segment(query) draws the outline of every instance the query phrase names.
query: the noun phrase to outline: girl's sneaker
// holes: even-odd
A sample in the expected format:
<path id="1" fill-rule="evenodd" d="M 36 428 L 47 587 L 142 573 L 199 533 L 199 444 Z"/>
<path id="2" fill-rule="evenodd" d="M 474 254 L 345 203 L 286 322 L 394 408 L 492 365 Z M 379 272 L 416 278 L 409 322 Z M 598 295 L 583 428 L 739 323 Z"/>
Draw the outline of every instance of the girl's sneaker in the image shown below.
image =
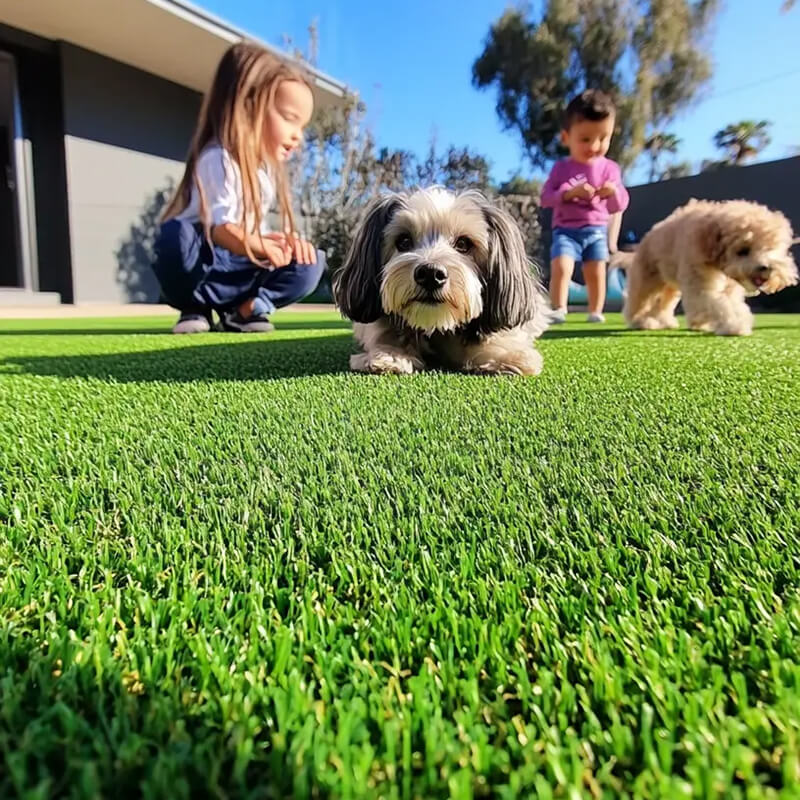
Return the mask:
<path id="1" fill-rule="evenodd" d="M 205 333 L 210 331 L 213 327 L 211 317 L 201 313 L 193 312 L 183 312 L 171 332 L 175 334 L 186 334 Z"/>
<path id="2" fill-rule="evenodd" d="M 605 317 L 602 313 L 594 312 L 587 315 L 587 322 L 592 323 L 602 323 L 606 322 Z"/>
<path id="3" fill-rule="evenodd" d="M 221 324 L 223 330 L 232 332 L 255 333 L 267 333 L 274 330 L 274 326 L 269 320 L 265 313 L 255 314 L 245 319 L 238 311 L 228 312 L 222 315 Z"/>
<path id="4" fill-rule="evenodd" d="M 557 309 L 553 309 L 550 314 L 550 319 L 552 324 L 562 324 L 566 322 L 567 316 L 567 308 L 559 308 Z"/>

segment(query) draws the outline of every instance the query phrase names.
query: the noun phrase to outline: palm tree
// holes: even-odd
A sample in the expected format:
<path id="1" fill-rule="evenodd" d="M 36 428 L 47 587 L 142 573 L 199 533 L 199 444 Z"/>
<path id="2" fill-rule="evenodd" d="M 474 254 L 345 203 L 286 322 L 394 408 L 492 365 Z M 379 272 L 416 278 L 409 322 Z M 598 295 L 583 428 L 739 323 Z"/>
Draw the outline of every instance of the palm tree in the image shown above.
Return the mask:
<path id="1" fill-rule="evenodd" d="M 667 165 L 660 175 L 660 180 L 668 180 L 690 176 L 693 172 L 692 164 L 686 160 L 681 162 L 677 162 Z"/>
<path id="2" fill-rule="evenodd" d="M 744 120 L 738 123 L 731 124 L 717 132 L 714 136 L 714 143 L 717 148 L 726 151 L 728 164 L 737 166 L 759 154 L 764 148 L 768 146 L 771 140 L 768 130 L 771 123 L 764 120 L 758 121 Z"/>
<path id="3" fill-rule="evenodd" d="M 660 176 L 659 163 L 662 156 L 666 154 L 670 154 L 674 155 L 677 151 L 681 143 L 680 139 L 672 133 L 660 132 L 655 132 L 646 140 L 644 148 L 650 158 L 650 165 L 649 182 L 653 182 Z"/>
<path id="4" fill-rule="evenodd" d="M 795 0 L 784 0 L 784 3 L 782 9 L 785 12 L 789 10 L 794 6 L 795 2 Z"/>

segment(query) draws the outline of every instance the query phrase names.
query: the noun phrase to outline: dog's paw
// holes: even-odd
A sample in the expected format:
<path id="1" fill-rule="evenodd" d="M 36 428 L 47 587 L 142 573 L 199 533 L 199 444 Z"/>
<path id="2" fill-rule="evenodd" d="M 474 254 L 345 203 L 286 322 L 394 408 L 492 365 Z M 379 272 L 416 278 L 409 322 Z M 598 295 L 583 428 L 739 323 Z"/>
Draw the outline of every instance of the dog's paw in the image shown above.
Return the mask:
<path id="1" fill-rule="evenodd" d="M 539 374 L 543 367 L 542 355 L 535 351 L 529 354 L 521 355 L 514 359 L 491 359 L 472 365 L 469 371 L 477 374 L 490 375 L 507 375 L 534 376 Z"/>
<path id="2" fill-rule="evenodd" d="M 752 324 L 736 323 L 721 323 L 714 329 L 714 333 L 721 336 L 750 336 L 752 333 Z"/>
<path id="3" fill-rule="evenodd" d="M 629 327 L 633 329 L 644 330 L 658 330 L 664 328 L 664 323 L 660 320 L 654 317 L 641 317 L 629 321 Z"/>
<path id="4" fill-rule="evenodd" d="M 469 371 L 476 374 L 487 375 L 521 375 L 523 374 L 519 367 L 515 365 L 510 365 L 495 361 L 488 361 L 483 363 L 473 365 Z"/>
<path id="5" fill-rule="evenodd" d="M 667 330 L 674 330 L 679 329 L 680 325 L 678 320 L 673 316 L 662 318 L 661 317 L 662 327 Z"/>
<path id="6" fill-rule="evenodd" d="M 379 353 L 361 353 L 351 356 L 350 363 L 351 371 L 364 372 L 374 374 L 412 374 L 415 370 L 415 362 L 407 357 L 394 354 L 377 352 Z"/>
<path id="7" fill-rule="evenodd" d="M 692 331 L 699 332 L 712 332 L 712 327 L 711 323 L 707 321 L 693 320 L 687 321 L 688 329 Z"/>

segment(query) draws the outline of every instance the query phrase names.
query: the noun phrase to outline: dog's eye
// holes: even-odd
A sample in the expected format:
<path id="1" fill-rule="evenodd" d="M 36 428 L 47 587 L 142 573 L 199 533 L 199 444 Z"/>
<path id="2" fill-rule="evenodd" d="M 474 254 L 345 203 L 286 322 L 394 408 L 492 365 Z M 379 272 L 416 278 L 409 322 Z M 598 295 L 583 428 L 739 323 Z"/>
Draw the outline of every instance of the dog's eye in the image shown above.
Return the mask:
<path id="1" fill-rule="evenodd" d="M 395 240 L 395 246 L 398 252 L 407 252 L 411 250 L 413 246 L 413 241 L 412 237 L 408 234 L 402 234 Z"/>
<path id="2" fill-rule="evenodd" d="M 749 256 L 751 252 L 751 248 L 748 246 L 746 246 L 741 248 L 736 251 L 736 255 L 743 258 Z"/>
<path id="3" fill-rule="evenodd" d="M 457 252 L 464 254 L 468 253 L 473 247 L 473 243 L 468 237 L 464 236 L 459 236 L 454 243 L 454 247 Z"/>

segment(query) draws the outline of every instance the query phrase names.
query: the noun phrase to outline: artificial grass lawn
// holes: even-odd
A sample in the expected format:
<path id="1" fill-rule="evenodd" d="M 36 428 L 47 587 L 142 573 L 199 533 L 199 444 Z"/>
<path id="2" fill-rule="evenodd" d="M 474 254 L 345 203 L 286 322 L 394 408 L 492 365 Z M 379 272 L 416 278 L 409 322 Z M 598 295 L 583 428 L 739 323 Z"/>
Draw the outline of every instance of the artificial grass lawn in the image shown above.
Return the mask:
<path id="1" fill-rule="evenodd" d="M 350 330 L 333 315 L 285 314 L 272 337 L 163 335 L 172 319 L 0 322 L 0 796 L 301 797 L 798 797 L 800 788 L 800 318 L 760 315 L 752 339 L 725 339 L 684 332 L 624 332 L 616 316 L 604 327 L 568 323 L 544 337 L 545 372 L 538 380 L 433 374 L 382 378 L 346 374 Z"/>

